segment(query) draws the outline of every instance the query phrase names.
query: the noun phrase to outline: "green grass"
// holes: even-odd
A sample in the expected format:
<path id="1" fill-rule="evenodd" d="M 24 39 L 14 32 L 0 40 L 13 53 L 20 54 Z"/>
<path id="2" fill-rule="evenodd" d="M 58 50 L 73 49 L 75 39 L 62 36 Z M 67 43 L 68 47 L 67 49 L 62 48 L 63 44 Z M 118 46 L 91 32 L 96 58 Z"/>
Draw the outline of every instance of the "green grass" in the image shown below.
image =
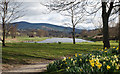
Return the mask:
<path id="1" fill-rule="evenodd" d="M 23 64 L 31 60 L 35 60 L 36 61 L 40 59 L 44 59 L 48 60 L 53 59 L 60 59 L 65 56 L 72 56 L 76 53 L 86 53 L 91 52 L 98 49 L 96 48 L 100 48 L 99 49 L 103 47 L 103 46 L 102 42 L 95 42 L 89 43 L 85 42 L 83 43 L 78 43 L 74 45 L 71 43 L 65 43 L 59 44 L 55 43 L 45 44 L 41 43 L 43 44 L 37 43 L 6 43 L 7 47 L 4 47 L 2 51 L 3 57 L 2 55 L 3 61 L 3 63 L 11 64 L 15 64 L 18 63 Z M 111 43 L 111 46 L 116 46 L 119 44 L 115 43 Z"/>
<path id="2" fill-rule="evenodd" d="M 14 43 L 19 42 L 32 41 L 40 41 L 45 40 L 51 37 L 28 37 L 22 36 L 24 37 L 17 37 L 13 39 L 10 37 L 9 36 L 6 40 L 6 43 Z"/>

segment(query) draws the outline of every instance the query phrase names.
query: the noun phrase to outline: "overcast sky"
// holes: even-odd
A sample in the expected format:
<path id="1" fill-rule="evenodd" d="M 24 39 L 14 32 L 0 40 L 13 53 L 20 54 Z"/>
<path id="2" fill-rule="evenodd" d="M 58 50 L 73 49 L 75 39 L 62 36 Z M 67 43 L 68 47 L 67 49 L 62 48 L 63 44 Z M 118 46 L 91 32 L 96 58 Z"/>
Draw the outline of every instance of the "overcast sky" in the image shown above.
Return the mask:
<path id="1" fill-rule="evenodd" d="M 41 5 L 39 2 L 35 2 L 31 1 L 32 2 L 26 1 L 28 2 L 23 2 L 23 4 L 25 8 L 25 16 L 16 20 L 15 22 L 24 21 L 32 23 L 48 23 L 58 25 L 67 26 L 65 25 L 63 24 L 69 22 L 70 22 L 70 18 L 64 16 L 59 13 L 55 12 L 47 13 L 48 11 L 46 7 Z M 86 20 L 89 21 L 87 23 L 85 22 L 81 23 L 77 25 L 77 28 L 93 29 L 94 27 L 93 22 L 92 24 L 90 20 Z"/>
<path id="2" fill-rule="evenodd" d="M 29 0 L 23 0 L 27 2 L 23 2 L 23 4 L 25 8 L 25 16 L 15 21 L 15 22 L 24 21 L 32 23 L 48 23 L 58 25 L 67 26 L 63 24 L 67 22 L 70 22 L 70 18 L 64 16 L 59 13 L 55 12 L 48 13 L 48 11 L 46 7 L 41 5 L 39 1 L 45 1 L 43 0 L 38 0 L 38 3 L 37 0 L 36 1 L 35 3 L 33 0 L 29 1 L 31 0 L 27 1 Z M 102 20 L 101 19 L 97 17 L 93 18 L 94 16 L 93 15 L 85 18 L 89 19 L 85 21 L 87 22 L 83 22 L 79 24 L 78 24 L 76 28 L 80 28 L 85 29 L 83 28 L 88 29 L 93 29 L 96 27 L 94 25 L 99 23 L 97 22 Z M 96 15 L 101 16 L 101 13 L 100 12 Z M 91 22 L 91 19 L 95 20 L 93 21 L 95 22 Z"/>

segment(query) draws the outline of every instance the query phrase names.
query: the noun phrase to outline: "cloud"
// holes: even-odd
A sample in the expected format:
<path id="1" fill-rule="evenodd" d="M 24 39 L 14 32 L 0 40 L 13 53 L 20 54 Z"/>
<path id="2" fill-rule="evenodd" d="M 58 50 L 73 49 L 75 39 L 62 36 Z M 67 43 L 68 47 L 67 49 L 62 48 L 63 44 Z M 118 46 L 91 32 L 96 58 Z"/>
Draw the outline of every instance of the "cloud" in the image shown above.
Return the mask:
<path id="1" fill-rule="evenodd" d="M 24 2 L 23 4 L 25 8 L 25 13 L 27 14 L 23 17 L 18 19 L 19 20 L 13 21 L 16 22 L 21 21 L 25 21 L 33 23 L 49 23 L 57 25 L 67 26 L 63 24 L 65 23 L 68 22 L 70 22 L 70 18 L 63 16 L 59 13 L 55 12 L 48 13 L 44 14 L 44 13 L 49 11 L 47 9 L 44 5 L 43 7 L 39 2 Z M 89 19 L 87 22 L 82 22 L 84 23 L 78 24 L 79 25 L 75 28 L 81 28 L 82 25 L 82 28 L 88 29 L 87 28 L 92 29 L 95 27 L 93 25 L 90 21 Z M 87 19 L 91 18 L 91 16 L 86 18 L 89 18 Z"/>

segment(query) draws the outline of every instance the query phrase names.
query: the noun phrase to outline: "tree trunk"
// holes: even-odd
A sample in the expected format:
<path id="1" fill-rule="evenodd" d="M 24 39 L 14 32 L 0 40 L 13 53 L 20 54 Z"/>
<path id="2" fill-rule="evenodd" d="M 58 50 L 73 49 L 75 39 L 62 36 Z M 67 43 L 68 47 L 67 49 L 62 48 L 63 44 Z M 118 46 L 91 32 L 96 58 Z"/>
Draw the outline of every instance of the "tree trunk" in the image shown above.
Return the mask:
<path id="1" fill-rule="evenodd" d="M 109 10 L 108 12 L 106 12 L 108 10 L 106 8 L 107 3 L 106 2 L 102 2 L 102 21 L 103 21 L 103 43 L 104 43 L 104 49 L 105 47 L 110 48 L 110 42 L 109 42 L 109 26 L 108 25 L 109 16 L 110 16 L 111 10 L 113 10 L 111 9 L 112 7 Z M 111 6 L 112 6 L 112 5 Z"/>
<path id="2" fill-rule="evenodd" d="M 5 24 L 3 22 L 2 27 L 3 31 L 3 35 L 2 46 L 5 46 Z"/>
<path id="3" fill-rule="evenodd" d="M 73 40 L 73 44 L 75 44 L 75 27 L 73 27 L 73 33 L 72 31 Z"/>
<path id="4" fill-rule="evenodd" d="M 120 55 L 120 5 L 119 7 L 119 24 L 118 33 L 119 45 L 119 51 L 118 49 Z"/>
<path id="5" fill-rule="evenodd" d="M 103 37 L 104 49 L 105 47 L 110 48 L 109 36 L 109 32 L 108 21 L 108 17 L 104 16 L 103 17 Z"/>

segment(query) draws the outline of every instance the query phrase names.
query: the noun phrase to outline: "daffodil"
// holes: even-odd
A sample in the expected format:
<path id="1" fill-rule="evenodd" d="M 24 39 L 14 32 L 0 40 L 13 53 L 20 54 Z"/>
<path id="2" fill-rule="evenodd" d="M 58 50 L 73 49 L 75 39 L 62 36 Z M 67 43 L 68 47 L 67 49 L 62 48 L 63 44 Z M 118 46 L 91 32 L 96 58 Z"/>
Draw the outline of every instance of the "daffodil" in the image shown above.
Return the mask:
<path id="1" fill-rule="evenodd" d="M 97 57 L 96 60 L 97 61 L 99 62 L 99 59 Z"/>
<path id="2" fill-rule="evenodd" d="M 75 57 L 77 57 L 77 53 L 75 53 Z"/>
<path id="3" fill-rule="evenodd" d="M 117 47 L 112 47 L 115 48 Z"/>
<path id="4" fill-rule="evenodd" d="M 109 61 L 112 63 L 112 60 Z"/>
<path id="5" fill-rule="evenodd" d="M 61 61 L 66 61 L 66 57 L 63 57 L 65 58 Z"/>
<path id="6" fill-rule="evenodd" d="M 104 49 L 100 50 L 103 51 L 103 50 Z"/>
<path id="7" fill-rule="evenodd" d="M 90 63 L 92 67 L 94 67 L 94 63 Z"/>
<path id="8" fill-rule="evenodd" d="M 71 57 L 67 58 L 70 59 L 71 59 Z"/>
<path id="9" fill-rule="evenodd" d="M 80 57 L 82 54 L 79 54 Z"/>
<path id="10" fill-rule="evenodd" d="M 114 58 L 117 58 L 116 54 L 115 56 L 114 54 Z"/>
<path id="11" fill-rule="evenodd" d="M 119 70 L 119 66 L 117 64 L 116 69 Z"/>
<path id="12" fill-rule="evenodd" d="M 74 61 L 77 62 L 77 60 Z"/>
<path id="13" fill-rule="evenodd" d="M 103 62 L 104 66 L 106 62 Z"/>
<path id="14" fill-rule="evenodd" d="M 109 70 L 111 68 L 108 64 L 107 66 L 107 70 Z"/>
<path id="15" fill-rule="evenodd" d="M 118 58 L 116 58 L 117 63 L 118 62 Z"/>
<path id="16" fill-rule="evenodd" d="M 79 60 L 82 61 L 82 59 Z"/>
<path id="17" fill-rule="evenodd" d="M 97 66 L 99 70 L 102 66 L 103 65 L 99 63 Z"/>
<path id="18" fill-rule="evenodd" d="M 107 47 L 104 48 L 107 49 Z"/>
<path id="19" fill-rule="evenodd" d="M 94 56 L 96 55 L 92 55 L 92 58 L 96 57 Z"/>
<path id="20" fill-rule="evenodd" d="M 113 63 L 115 63 L 115 60 L 113 60 Z"/>
<path id="21" fill-rule="evenodd" d="M 95 62 L 93 60 L 89 60 L 90 64 L 91 63 Z"/>
<path id="22" fill-rule="evenodd" d="M 115 60 L 113 60 L 112 65 L 113 66 L 114 66 Z"/>
<path id="23" fill-rule="evenodd" d="M 106 59 L 107 62 L 109 59 Z"/>
<path id="24" fill-rule="evenodd" d="M 73 61 L 72 57 L 71 60 L 72 61 Z"/>
<path id="25" fill-rule="evenodd" d="M 66 68 L 69 69 L 70 69 L 70 67 Z"/>
<path id="26" fill-rule="evenodd" d="M 115 63 L 115 66 L 117 66 L 117 63 Z"/>
<path id="27" fill-rule="evenodd" d="M 67 62 L 64 63 L 67 64 Z"/>
<path id="28" fill-rule="evenodd" d="M 73 61 L 74 66 L 75 64 L 75 62 L 77 61 Z"/>
<path id="29" fill-rule="evenodd" d="M 84 70 L 80 69 L 81 72 Z"/>
<path id="30" fill-rule="evenodd" d="M 115 49 L 118 50 L 120 48 L 118 47 Z"/>
<path id="31" fill-rule="evenodd" d="M 106 52 L 108 51 L 103 51 Z"/>
<path id="32" fill-rule="evenodd" d="M 95 64 L 98 65 L 99 63 L 97 60 Z"/>

